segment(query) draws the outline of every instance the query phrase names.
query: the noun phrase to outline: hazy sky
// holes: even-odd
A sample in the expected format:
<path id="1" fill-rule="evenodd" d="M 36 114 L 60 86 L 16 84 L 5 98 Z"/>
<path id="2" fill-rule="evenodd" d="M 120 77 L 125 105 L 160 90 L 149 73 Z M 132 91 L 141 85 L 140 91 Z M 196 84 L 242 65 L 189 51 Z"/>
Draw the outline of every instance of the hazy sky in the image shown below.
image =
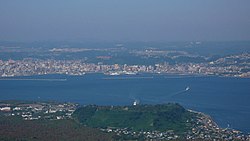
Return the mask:
<path id="1" fill-rule="evenodd" d="M 73 41 L 180 41 L 203 40 L 250 40 L 250 0 L 0 0 L 0 40 L 25 41 L 60 41 L 64 40 Z"/>

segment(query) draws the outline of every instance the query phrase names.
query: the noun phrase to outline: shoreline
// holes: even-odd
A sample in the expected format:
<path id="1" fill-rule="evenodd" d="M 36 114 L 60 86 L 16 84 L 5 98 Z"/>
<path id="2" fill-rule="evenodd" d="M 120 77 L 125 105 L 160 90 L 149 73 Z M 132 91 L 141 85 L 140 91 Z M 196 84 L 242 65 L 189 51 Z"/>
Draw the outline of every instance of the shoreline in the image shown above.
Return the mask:
<path id="1" fill-rule="evenodd" d="M 24 78 L 19 78 L 22 77 L 31 77 L 44 76 L 44 77 L 53 75 L 64 76 L 68 76 L 81 77 L 85 75 L 92 74 L 100 74 L 106 76 L 104 79 L 108 79 L 119 78 L 123 79 L 123 78 L 127 79 L 132 78 L 155 78 L 152 76 L 162 76 L 167 79 L 187 78 L 195 78 L 206 77 L 210 77 L 229 78 L 233 78 L 246 79 L 250 79 L 250 77 L 242 77 L 232 76 L 214 75 L 196 74 L 188 74 L 170 73 L 153 73 L 155 72 L 149 73 L 148 72 L 142 73 L 137 73 L 135 77 L 135 75 L 124 74 L 114 75 L 110 75 L 100 72 L 86 72 L 86 74 L 82 75 L 78 75 L 60 74 L 40 74 L 28 75 L 10 76 L 0 76 L 0 81 L 3 80 L 44 80 L 48 81 L 52 80 L 59 81 L 64 81 L 68 79 L 64 78 L 61 79 L 59 78 L 51 79 L 46 79 L 40 78 L 42 79 Z M 149 76 L 144 76 L 146 75 L 151 75 Z"/>
<path id="2" fill-rule="evenodd" d="M 4 79 L 0 78 L 0 81 L 67 81 L 67 79 L 34 79 L 20 78 L 15 78 L 11 79 L 13 78 Z"/>
<path id="3" fill-rule="evenodd" d="M 214 129 L 213 130 L 217 132 L 219 131 L 221 131 L 219 132 L 228 130 L 237 133 L 242 133 L 249 136 L 250 132 L 245 132 L 231 128 L 225 128 L 221 127 L 215 122 L 211 116 L 205 113 L 190 109 L 186 108 L 185 108 L 187 111 L 198 115 L 197 118 L 202 118 L 203 125 L 204 124 L 206 124 L 209 128 L 209 126 Z M 4 103 L 10 103 L 8 102 L 15 103 L 34 103 L 32 104 L 41 103 L 55 103 L 60 104 L 69 103 L 74 104 L 80 106 L 94 105 L 92 104 L 80 104 L 76 102 L 64 101 L 46 100 L 15 100 L 11 99 L 9 100 L 0 100 L 0 106 Z M 115 105 L 119 107 L 121 106 L 124 107 L 129 106 L 133 106 L 132 104 L 130 105 Z M 113 107 L 113 105 L 96 105 L 98 106 L 109 106 Z M 159 105 L 159 104 L 141 104 L 144 105 Z M 169 104 L 168 102 L 167 104 Z M 95 105 L 97 104 L 94 104 Z"/>
<path id="4" fill-rule="evenodd" d="M 238 139 L 249 139 L 250 135 L 249 133 L 245 133 L 231 128 L 222 128 L 217 125 L 210 116 L 202 112 L 197 111 L 185 108 L 187 112 L 194 113 L 194 114 L 191 119 L 185 122 L 191 124 L 190 128 L 186 131 L 182 133 L 184 133 L 182 137 L 185 139 L 189 140 L 198 139 L 219 139 L 217 140 L 223 139 L 227 140 Z M 13 101 L 4 100 L 0 100 L 0 112 L 4 112 L 6 116 L 15 116 L 12 114 L 6 114 L 6 113 L 11 112 L 15 112 L 14 113 L 19 111 L 25 107 L 29 107 L 33 108 L 33 110 L 41 109 L 43 107 L 51 108 L 50 104 L 54 108 L 47 110 L 50 111 L 64 109 L 69 113 L 64 116 L 60 117 L 53 117 L 52 115 L 50 120 L 71 119 L 71 116 L 66 116 L 68 115 L 72 115 L 77 108 L 89 106 L 91 106 L 104 107 L 100 105 L 95 105 L 89 104 L 87 105 L 79 104 L 75 102 L 59 102 L 53 101 L 55 102 L 43 101 L 23 101 L 19 100 Z M 101 130 L 105 132 L 106 131 L 110 132 L 109 130 L 114 131 L 118 130 L 132 133 L 129 129 L 125 128 L 118 127 L 116 128 L 112 128 L 106 127 L 108 128 L 98 128 Z M 165 134 L 169 133 L 170 129 L 169 131 L 149 130 L 145 130 L 143 133 L 145 132 L 155 134 Z M 33 116 L 29 117 L 22 115 L 23 120 L 38 120 L 41 118 L 34 115 Z M 121 108 L 128 107 L 133 107 L 133 105 L 126 105 L 122 106 L 116 106 Z M 114 108 L 114 106 L 110 105 L 108 106 L 103 106 L 109 108 Z M 173 133 L 179 136 L 178 132 L 171 132 Z M 147 108 L 147 104 L 143 104 L 140 106 L 146 106 Z M 149 104 L 152 105 L 159 105 L 157 104 Z M 50 113 L 53 114 L 54 112 Z M 232 139 L 229 138 L 232 137 Z M 170 104 L 172 103 L 167 103 Z"/>

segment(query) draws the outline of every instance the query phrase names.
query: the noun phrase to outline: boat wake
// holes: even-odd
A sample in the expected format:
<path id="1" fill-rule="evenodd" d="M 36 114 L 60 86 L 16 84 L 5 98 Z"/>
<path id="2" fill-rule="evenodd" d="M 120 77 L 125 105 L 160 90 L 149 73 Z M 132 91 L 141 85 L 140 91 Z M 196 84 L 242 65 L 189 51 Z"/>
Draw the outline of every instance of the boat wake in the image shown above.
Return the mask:
<path id="1" fill-rule="evenodd" d="M 185 90 L 182 90 L 171 94 L 170 96 L 173 97 L 177 95 L 183 94 L 190 90 L 190 87 L 186 87 Z"/>

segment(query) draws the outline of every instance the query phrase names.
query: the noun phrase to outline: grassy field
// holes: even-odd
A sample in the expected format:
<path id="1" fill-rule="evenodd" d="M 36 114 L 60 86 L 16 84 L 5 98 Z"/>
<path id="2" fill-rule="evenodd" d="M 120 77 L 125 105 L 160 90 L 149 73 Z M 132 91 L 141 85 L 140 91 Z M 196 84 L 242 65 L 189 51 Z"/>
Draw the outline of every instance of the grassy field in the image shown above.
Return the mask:
<path id="1" fill-rule="evenodd" d="M 3 141 L 58 141 L 83 141 L 81 140 L 88 141 L 108 141 L 113 140 L 113 134 L 109 134 L 101 132 L 100 130 L 82 126 L 78 123 L 77 123 L 73 120 L 41 120 L 25 121 L 19 118 L 15 117 L 5 117 L 1 116 L 0 119 L 0 140 Z"/>

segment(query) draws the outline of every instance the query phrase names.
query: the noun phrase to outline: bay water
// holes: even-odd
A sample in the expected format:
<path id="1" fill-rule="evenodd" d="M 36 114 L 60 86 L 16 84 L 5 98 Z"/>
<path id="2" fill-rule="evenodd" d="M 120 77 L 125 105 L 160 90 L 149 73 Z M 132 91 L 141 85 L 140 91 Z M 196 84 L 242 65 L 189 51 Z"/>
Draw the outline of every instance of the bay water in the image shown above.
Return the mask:
<path id="1" fill-rule="evenodd" d="M 0 100 L 24 100 L 47 101 L 74 102 L 84 105 L 90 104 L 105 105 L 132 105 L 135 100 L 140 102 L 140 104 L 161 104 L 171 102 L 179 103 L 186 108 L 202 112 L 211 116 L 219 126 L 233 128 L 248 133 L 250 132 L 250 78 L 235 78 L 199 76 L 185 76 L 173 75 L 151 74 L 129 75 L 110 76 L 99 74 L 87 74 L 82 76 L 51 75 L 23 77 L 5 78 L 0 78 Z"/>

